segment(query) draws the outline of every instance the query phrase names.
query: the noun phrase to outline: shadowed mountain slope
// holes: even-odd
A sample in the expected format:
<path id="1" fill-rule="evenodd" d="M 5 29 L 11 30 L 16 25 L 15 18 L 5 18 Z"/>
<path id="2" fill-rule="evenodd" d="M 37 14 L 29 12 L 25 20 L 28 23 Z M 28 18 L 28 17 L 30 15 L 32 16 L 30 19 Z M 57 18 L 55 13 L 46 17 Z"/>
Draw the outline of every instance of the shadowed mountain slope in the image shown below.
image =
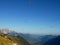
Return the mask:
<path id="1" fill-rule="evenodd" d="M 45 43 L 44 45 L 60 45 L 60 36 L 57 37 L 52 39 Z"/>

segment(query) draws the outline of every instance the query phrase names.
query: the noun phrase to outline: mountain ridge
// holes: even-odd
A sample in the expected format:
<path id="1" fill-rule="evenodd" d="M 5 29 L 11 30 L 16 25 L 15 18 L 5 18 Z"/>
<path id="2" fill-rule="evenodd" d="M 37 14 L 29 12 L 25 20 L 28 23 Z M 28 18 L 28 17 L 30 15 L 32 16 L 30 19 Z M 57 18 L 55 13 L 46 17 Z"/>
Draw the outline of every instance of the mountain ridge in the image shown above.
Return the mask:
<path id="1" fill-rule="evenodd" d="M 13 36 L 9 35 L 10 32 L 14 33 L 12 32 L 16 33 L 13 31 L 9 31 L 5 29 L 5 31 L 3 28 L 2 32 L 0 29 L 0 45 L 30 45 L 29 42 L 28 42 L 22 37 L 18 35 L 17 36 Z M 6 31 L 7 31 L 7 32 L 6 33 Z M 6 42 L 7 42 L 7 43 L 6 44 Z"/>
<path id="2" fill-rule="evenodd" d="M 17 37 L 21 37 L 25 39 L 30 45 L 41 45 L 45 43 L 53 38 L 57 37 L 58 36 L 60 35 L 44 35 L 46 34 L 42 35 L 41 34 L 39 35 L 35 34 L 37 35 L 33 34 L 30 34 L 18 33 L 14 31 L 9 30 L 9 32 L 7 28 L 7 30 L 5 29 L 7 32 L 5 33 L 4 32 L 4 30 L 1 31 L 2 34 L 7 34 L 10 36 Z"/>

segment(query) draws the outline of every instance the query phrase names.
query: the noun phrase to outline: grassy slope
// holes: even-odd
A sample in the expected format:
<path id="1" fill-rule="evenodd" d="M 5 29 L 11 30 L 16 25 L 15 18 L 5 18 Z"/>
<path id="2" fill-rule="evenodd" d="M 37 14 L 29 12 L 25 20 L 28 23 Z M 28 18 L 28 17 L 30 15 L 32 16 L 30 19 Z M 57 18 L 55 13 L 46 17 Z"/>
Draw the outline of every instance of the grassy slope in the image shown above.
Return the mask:
<path id="1" fill-rule="evenodd" d="M 7 38 L 6 38 L 2 36 L 1 35 L 0 33 L 0 45 L 14 45 L 15 42 L 17 45 L 30 45 L 28 42 L 21 37 L 18 38 L 18 37 L 7 36 Z"/>

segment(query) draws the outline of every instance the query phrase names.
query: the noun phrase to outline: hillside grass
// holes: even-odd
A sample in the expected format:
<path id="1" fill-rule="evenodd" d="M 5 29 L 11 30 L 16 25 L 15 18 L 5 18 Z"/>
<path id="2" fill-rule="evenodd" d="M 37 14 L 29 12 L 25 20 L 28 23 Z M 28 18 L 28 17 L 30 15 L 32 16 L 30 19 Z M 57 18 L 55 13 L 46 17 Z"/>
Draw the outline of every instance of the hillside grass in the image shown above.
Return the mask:
<path id="1" fill-rule="evenodd" d="M 0 45 L 16 45 L 14 44 L 19 45 L 30 45 L 26 40 L 21 37 L 14 37 L 7 35 L 6 34 L 6 38 L 4 37 L 5 35 L 3 34 L 4 35 L 0 34 Z"/>

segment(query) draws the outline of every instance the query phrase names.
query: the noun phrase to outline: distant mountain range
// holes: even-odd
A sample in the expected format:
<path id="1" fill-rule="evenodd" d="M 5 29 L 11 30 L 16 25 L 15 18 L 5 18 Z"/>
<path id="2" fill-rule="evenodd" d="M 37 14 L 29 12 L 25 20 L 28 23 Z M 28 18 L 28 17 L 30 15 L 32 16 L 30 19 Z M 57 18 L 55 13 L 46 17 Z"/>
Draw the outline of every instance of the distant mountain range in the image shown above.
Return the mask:
<path id="1" fill-rule="evenodd" d="M 3 29 L 2 32 L 0 29 L 0 33 L 9 34 L 7 35 L 14 36 L 21 36 L 22 37 L 30 43 L 30 45 L 42 45 L 50 40 L 55 38 L 59 36 L 60 35 L 42 35 L 32 34 L 28 34 L 18 33 L 14 31 L 11 31 L 7 29 Z"/>
<path id="2" fill-rule="evenodd" d="M 58 36 L 59 35 L 41 35 L 29 34 L 22 34 L 21 36 L 25 39 L 31 44 L 36 45 L 34 44 L 39 45 L 41 45 L 42 43 L 42 45 L 48 41 Z"/>

